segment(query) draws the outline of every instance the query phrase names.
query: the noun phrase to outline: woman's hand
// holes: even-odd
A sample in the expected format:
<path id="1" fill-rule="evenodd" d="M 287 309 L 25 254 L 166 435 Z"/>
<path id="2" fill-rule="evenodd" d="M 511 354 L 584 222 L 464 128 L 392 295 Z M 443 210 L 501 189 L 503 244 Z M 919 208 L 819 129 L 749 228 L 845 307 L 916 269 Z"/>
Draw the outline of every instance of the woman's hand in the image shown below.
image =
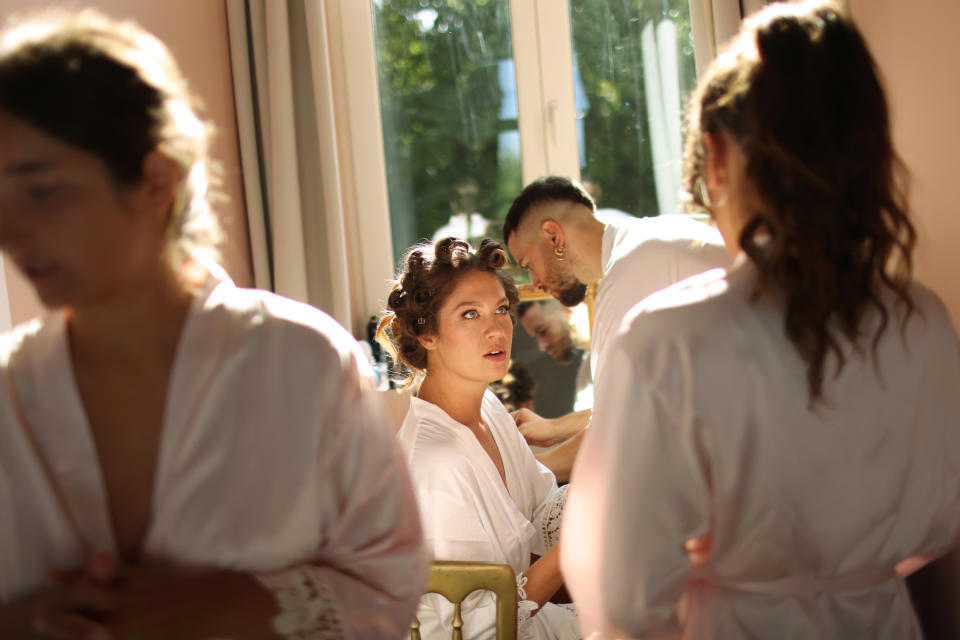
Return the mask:
<path id="1" fill-rule="evenodd" d="M 32 625 L 40 637 L 75 640 L 124 639 L 147 640 L 166 638 L 200 638 L 212 635 L 229 635 L 236 638 L 273 638 L 268 622 L 277 609 L 272 596 L 249 576 L 217 570 L 174 571 L 145 564 L 125 565 L 108 551 L 96 551 L 81 570 L 54 571 L 54 578 L 59 585 L 56 595 L 36 610 Z"/>
<path id="2" fill-rule="evenodd" d="M 712 531 L 703 536 L 686 540 L 684 544 L 684 548 L 688 555 L 692 567 L 695 569 L 704 565 L 710 560 L 712 549 Z"/>

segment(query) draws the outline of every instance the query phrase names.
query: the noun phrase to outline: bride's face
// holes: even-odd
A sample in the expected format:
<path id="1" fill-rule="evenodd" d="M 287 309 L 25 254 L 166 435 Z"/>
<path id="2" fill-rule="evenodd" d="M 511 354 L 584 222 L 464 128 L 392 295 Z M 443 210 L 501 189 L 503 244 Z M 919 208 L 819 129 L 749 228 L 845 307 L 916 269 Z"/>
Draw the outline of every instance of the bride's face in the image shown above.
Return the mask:
<path id="1" fill-rule="evenodd" d="M 428 351 L 428 371 L 432 374 L 446 374 L 485 384 L 504 378 L 508 370 L 512 341 L 513 325 L 509 311 L 510 307 L 503 285 L 495 274 L 488 271 L 470 271 L 459 278 L 453 290 L 438 310 L 436 335 L 421 337 L 421 342 Z"/>

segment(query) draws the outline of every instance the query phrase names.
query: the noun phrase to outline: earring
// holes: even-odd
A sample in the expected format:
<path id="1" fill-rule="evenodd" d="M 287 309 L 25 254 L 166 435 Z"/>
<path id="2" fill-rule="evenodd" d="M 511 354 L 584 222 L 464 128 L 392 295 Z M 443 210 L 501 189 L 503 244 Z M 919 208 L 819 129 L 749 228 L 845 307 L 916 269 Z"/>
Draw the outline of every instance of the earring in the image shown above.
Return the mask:
<path id="1" fill-rule="evenodd" d="M 723 190 L 719 199 L 715 201 L 710 197 L 709 191 L 702 176 L 699 176 L 696 181 L 695 185 L 696 195 L 703 204 L 705 208 L 709 210 L 716 207 L 720 207 L 725 205 L 727 200 L 727 192 Z"/>
<path id="2" fill-rule="evenodd" d="M 555 246 L 553 252 L 553 253 L 557 261 L 565 261 L 565 249 L 561 246 Z"/>

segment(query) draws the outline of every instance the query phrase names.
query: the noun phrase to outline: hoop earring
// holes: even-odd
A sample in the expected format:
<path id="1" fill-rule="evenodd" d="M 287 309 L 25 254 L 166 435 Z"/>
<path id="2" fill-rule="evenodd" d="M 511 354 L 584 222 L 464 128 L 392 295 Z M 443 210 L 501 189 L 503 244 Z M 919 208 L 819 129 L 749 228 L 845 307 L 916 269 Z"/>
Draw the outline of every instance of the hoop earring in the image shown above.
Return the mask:
<path id="1" fill-rule="evenodd" d="M 557 261 L 565 261 L 565 250 L 562 246 L 554 247 L 553 254 Z"/>
<path id="2" fill-rule="evenodd" d="M 703 204 L 706 209 L 710 210 L 716 207 L 720 207 L 725 205 L 727 200 L 727 192 L 724 190 L 718 200 L 714 201 L 710 196 L 709 191 L 702 176 L 699 176 L 696 181 L 695 186 L 697 196 Z"/>

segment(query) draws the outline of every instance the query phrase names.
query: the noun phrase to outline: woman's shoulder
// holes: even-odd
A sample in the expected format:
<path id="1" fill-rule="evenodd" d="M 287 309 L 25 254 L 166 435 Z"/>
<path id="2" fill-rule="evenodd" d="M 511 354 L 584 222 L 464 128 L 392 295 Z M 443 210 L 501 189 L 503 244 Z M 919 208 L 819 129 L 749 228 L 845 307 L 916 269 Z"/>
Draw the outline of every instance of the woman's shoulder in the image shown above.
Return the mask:
<path id="1" fill-rule="evenodd" d="M 409 408 L 397 436 L 410 461 L 414 459 L 431 459 L 462 455 L 464 435 L 461 431 L 467 428 L 452 419 L 440 407 L 414 396 L 410 400 Z"/>
<path id="2" fill-rule="evenodd" d="M 635 305 L 624 315 L 620 328 L 620 333 L 634 335 L 643 340 L 652 334 L 658 336 L 692 334 L 712 328 L 717 329 L 715 315 L 723 313 L 740 302 L 736 293 L 736 284 L 731 282 L 728 272 L 722 269 L 714 269 L 687 278 L 649 296 Z"/>
<path id="3" fill-rule="evenodd" d="M 64 314 L 60 311 L 52 311 L 20 323 L 0 335 L 0 366 L 9 366 L 18 367 L 21 362 L 28 361 L 34 366 L 42 367 L 56 357 L 56 353 L 65 339 L 66 325 Z"/>
<path id="4" fill-rule="evenodd" d="M 481 406 L 481 414 L 488 422 L 491 420 L 503 421 L 504 419 L 513 421 L 509 413 L 506 408 L 497 396 L 491 389 L 487 388 L 484 393 Z"/>
<path id="5" fill-rule="evenodd" d="M 894 308 L 897 325 L 904 328 L 907 338 L 907 342 L 926 341 L 933 349 L 950 351 L 950 347 L 957 345 L 958 339 L 953 320 L 945 303 L 933 290 L 917 282 L 911 282 L 906 289 L 914 309 L 908 315 L 903 304 L 896 298 L 892 292 L 888 292 L 888 308 Z"/>
<path id="6" fill-rule="evenodd" d="M 264 347 L 278 355 L 296 359 L 301 356 L 325 361 L 331 358 L 348 359 L 363 359 L 356 341 L 334 318 L 321 310 L 307 304 L 263 290 L 236 287 L 232 282 L 221 282 L 199 303 L 194 320 L 206 330 L 248 348 Z"/>
<path id="7" fill-rule="evenodd" d="M 474 484 L 476 461 L 466 440 L 465 428 L 448 416 L 438 407 L 426 401 L 413 397 L 407 414 L 397 436 L 405 455 L 414 483 L 421 489 L 430 486 L 462 487 Z"/>

